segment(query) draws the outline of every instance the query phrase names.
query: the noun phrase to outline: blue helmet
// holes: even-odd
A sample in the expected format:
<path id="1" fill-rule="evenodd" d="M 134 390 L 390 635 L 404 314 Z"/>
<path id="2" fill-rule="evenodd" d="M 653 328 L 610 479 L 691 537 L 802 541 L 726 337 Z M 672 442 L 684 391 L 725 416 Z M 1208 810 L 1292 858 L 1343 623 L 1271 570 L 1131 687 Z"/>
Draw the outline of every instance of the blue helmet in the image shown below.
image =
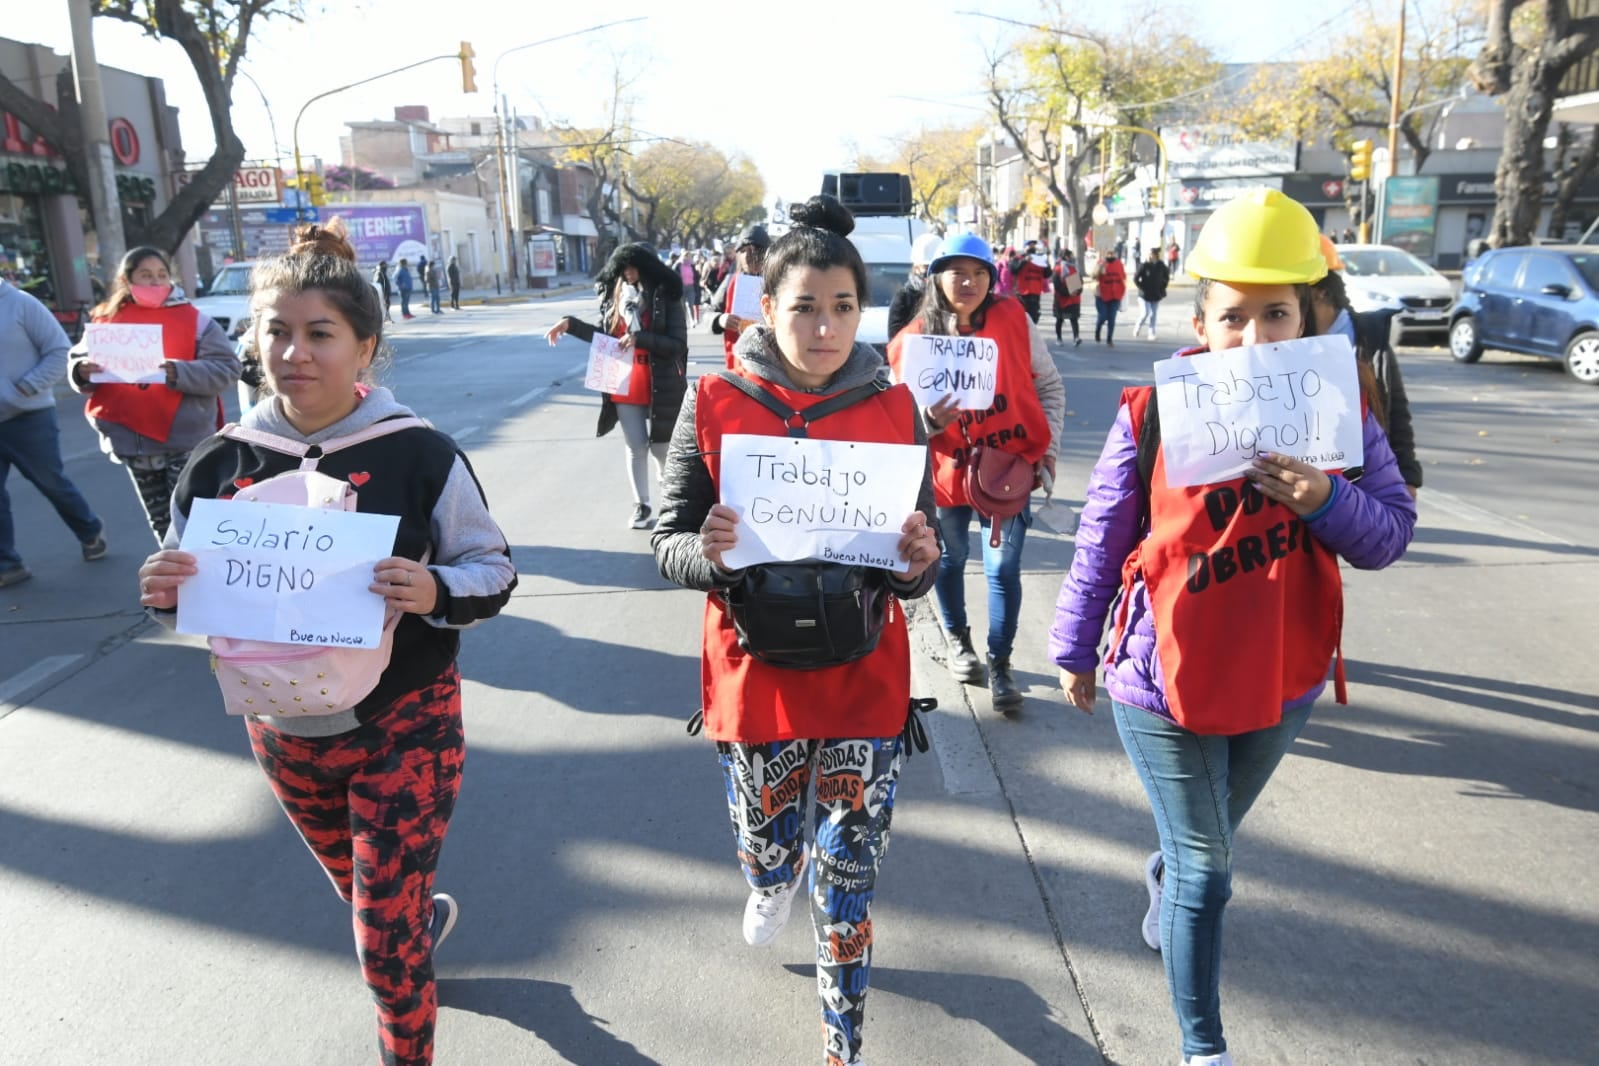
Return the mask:
<path id="1" fill-rule="evenodd" d="M 986 240 L 976 234 L 964 233 L 949 235 L 941 244 L 928 267 L 929 274 L 936 274 L 945 268 L 952 259 L 963 257 L 976 259 L 986 267 L 992 280 L 995 270 L 992 251 Z"/>

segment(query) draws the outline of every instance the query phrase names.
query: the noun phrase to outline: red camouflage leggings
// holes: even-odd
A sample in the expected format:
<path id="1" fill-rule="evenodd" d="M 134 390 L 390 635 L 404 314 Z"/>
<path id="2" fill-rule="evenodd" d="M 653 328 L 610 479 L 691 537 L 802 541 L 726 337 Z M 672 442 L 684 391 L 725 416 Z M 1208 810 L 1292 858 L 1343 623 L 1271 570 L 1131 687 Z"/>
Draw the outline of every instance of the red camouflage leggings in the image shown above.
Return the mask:
<path id="1" fill-rule="evenodd" d="M 402 697 L 371 721 L 350 732 L 328 737 L 291 736 L 253 719 L 245 720 L 253 752 L 288 817 L 352 910 L 358 958 L 377 1006 L 380 1060 L 386 1066 L 427 1066 L 431 1064 L 437 1005 L 429 930 L 433 876 L 459 789 L 465 751 L 458 673 L 453 665 L 430 686 Z"/>

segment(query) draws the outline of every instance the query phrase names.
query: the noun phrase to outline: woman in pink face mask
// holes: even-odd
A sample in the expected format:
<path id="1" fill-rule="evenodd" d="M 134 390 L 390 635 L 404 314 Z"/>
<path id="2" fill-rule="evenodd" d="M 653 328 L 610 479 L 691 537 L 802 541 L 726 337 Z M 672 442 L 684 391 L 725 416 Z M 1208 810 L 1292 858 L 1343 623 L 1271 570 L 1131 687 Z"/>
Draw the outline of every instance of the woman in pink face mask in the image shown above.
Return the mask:
<path id="1" fill-rule="evenodd" d="M 193 448 L 213 434 L 222 423 L 221 395 L 238 380 L 242 369 L 224 329 L 175 292 L 168 257 L 155 247 L 138 247 L 124 255 L 107 301 L 92 310 L 93 321 L 128 328 L 111 331 L 112 350 L 86 336 L 72 352 L 71 387 L 87 396 L 86 415 L 101 436 L 102 450 L 128 469 L 158 544 L 168 531 L 172 492 Z"/>

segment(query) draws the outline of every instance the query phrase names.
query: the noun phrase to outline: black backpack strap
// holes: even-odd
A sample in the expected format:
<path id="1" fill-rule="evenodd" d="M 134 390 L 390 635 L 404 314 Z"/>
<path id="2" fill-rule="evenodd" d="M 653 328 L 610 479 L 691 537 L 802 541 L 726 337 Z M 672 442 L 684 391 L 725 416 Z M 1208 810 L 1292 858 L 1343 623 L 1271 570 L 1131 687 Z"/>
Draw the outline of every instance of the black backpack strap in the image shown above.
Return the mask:
<path id="1" fill-rule="evenodd" d="M 1136 459 L 1138 475 L 1146 497 L 1151 489 L 1153 470 L 1161 445 L 1161 430 L 1156 397 L 1152 394 L 1145 408 L 1136 443 Z"/>
<path id="2" fill-rule="evenodd" d="M 727 382 L 780 417 L 786 427 L 788 436 L 803 438 L 808 436 L 807 428 L 812 422 L 845 409 L 887 390 L 890 385 L 878 379 L 831 396 L 800 411 L 791 408 L 768 391 L 746 378 L 727 370 L 715 371 L 716 376 Z M 796 416 L 801 420 L 799 426 L 792 423 Z"/>

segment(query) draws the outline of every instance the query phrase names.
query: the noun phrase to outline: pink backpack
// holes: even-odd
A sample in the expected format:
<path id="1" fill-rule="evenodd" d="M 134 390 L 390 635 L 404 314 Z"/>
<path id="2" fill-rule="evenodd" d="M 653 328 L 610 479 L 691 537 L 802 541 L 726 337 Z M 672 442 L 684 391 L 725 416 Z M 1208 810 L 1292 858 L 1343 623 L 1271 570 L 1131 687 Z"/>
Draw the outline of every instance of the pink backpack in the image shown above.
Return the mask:
<path id="1" fill-rule="evenodd" d="M 367 649 L 302 645 L 209 636 L 212 670 L 221 689 L 227 714 L 284 716 L 328 715 L 352 708 L 372 692 L 390 662 L 393 634 L 402 613 L 392 608 L 387 612 L 380 646 Z M 383 436 L 411 428 L 429 428 L 427 421 L 411 416 L 378 422 L 360 431 L 312 445 L 230 423 L 221 430 L 222 436 L 302 458 L 300 467 L 239 490 L 235 499 L 349 511 L 357 510 L 357 491 L 350 483 L 316 472 L 320 457 Z M 321 452 L 317 457 L 306 455 L 314 446 Z"/>

